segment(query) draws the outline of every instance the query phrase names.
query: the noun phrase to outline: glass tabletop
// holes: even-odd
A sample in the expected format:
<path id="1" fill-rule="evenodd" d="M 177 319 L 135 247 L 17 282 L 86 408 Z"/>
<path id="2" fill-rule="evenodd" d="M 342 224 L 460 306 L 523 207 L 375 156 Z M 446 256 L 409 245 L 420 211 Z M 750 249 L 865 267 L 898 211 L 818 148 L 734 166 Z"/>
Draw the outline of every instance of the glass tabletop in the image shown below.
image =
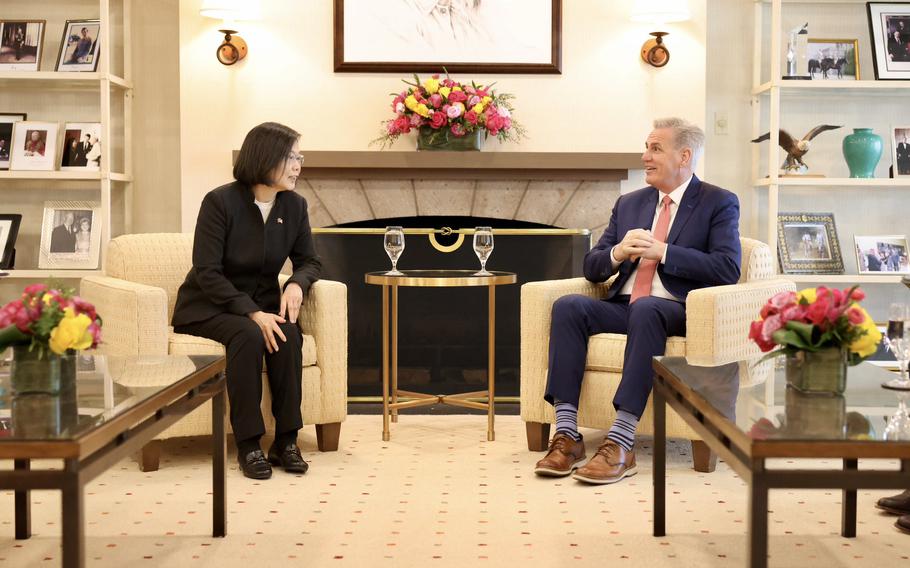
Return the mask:
<path id="1" fill-rule="evenodd" d="M 77 357 L 77 377 L 75 383 L 63 387 L 58 395 L 31 393 L 14 395 L 11 390 L 10 361 L 0 360 L 0 445 L 5 441 L 35 441 L 72 440 L 125 413 L 166 388 L 218 361 L 222 357 L 213 355 L 197 356 L 127 356 L 81 355 Z"/>
<path id="2" fill-rule="evenodd" d="M 703 398 L 753 441 L 836 441 L 840 440 L 880 442 L 894 439 L 893 434 L 885 435 L 888 422 L 898 409 L 900 398 L 908 394 L 882 388 L 881 384 L 895 376 L 888 371 L 866 362 L 847 368 L 847 390 L 842 395 L 820 394 L 806 394 L 787 386 L 783 358 L 759 362 L 759 358 L 718 366 L 689 365 L 685 357 L 664 357 L 657 358 L 662 366 L 677 380 Z"/>
<path id="3" fill-rule="evenodd" d="M 401 270 L 401 275 L 392 275 L 384 271 L 370 272 L 365 275 L 365 283 L 372 284 L 402 286 L 429 287 L 491 286 L 516 283 L 517 279 L 516 272 L 490 271 L 490 275 L 478 275 L 476 270 L 438 270 Z"/>

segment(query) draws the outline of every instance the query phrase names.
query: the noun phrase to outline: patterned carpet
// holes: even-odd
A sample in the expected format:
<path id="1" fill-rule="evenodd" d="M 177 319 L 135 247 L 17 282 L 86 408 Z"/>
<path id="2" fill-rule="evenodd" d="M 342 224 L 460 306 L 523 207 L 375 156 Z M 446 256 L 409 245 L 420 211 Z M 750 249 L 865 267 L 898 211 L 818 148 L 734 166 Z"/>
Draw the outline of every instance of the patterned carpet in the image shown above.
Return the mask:
<path id="1" fill-rule="evenodd" d="M 351 416 L 342 428 L 342 452 L 323 454 L 316 452 L 313 427 L 305 429 L 302 443 L 311 471 L 302 477 L 276 471 L 272 479 L 258 483 L 243 477 L 231 461 L 228 480 L 228 537 L 211 539 L 210 472 L 205 438 L 167 441 L 159 472 L 141 473 L 134 460 L 126 460 L 93 482 L 86 491 L 87 564 L 94 567 L 153 566 L 181 567 L 362 566 L 598 566 L 744 566 L 746 553 L 744 485 L 722 462 L 714 474 L 700 474 L 691 469 L 688 442 L 670 442 L 667 538 L 651 538 L 651 440 L 641 440 L 638 447 L 639 475 L 613 486 L 591 487 L 572 481 L 535 478 L 531 468 L 540 455 L 526 451 L 523 422 L 516 416 L 497 417 L 497 442 L 485 442 L 485 416 L 404 415 L 392 428 L 392 442 L 382 442 L 379 416 Z M 893 529 L 893 519 L 873 509 L 874 499 L 889 492 L 860 492 L 858 539 L 839 538 L 839 491 L 776 491 L 771 494 L 771 567 L 852 567 L 910 565 L 910 538 Z M 59 493 L 33 493 L 33 539 L 13 541 L 13 493 L 0 493 L 0 565 L 20 567 L 60 565 Z M 590 455 L 604 433 L 585 430 Z"/>

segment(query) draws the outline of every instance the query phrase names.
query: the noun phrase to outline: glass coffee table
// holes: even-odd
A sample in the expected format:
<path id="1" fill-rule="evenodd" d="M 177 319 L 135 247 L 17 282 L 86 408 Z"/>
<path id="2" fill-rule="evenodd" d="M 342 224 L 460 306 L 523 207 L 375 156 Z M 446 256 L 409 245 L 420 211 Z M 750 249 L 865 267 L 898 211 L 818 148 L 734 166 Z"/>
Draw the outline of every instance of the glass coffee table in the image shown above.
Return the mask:
<path id="1" fill-rule="evenodd" d="M 223 356 L 96 356 L 78 357 L 76 381 L 55 394 L 38 393 L 12 394 L 9 366 L 0 367 L 0 459 L 14 459 L 14 470 L 0 470 L 0 489 L 14 489 L 15 539 L 27 539 L 31 537 L 30 491 L 55 489 L 62 491 L 62 543 L 64 568 L 85 566 L 84 486 L 126 457 L 139 450 L 157 435 L 208 400 L 212 400 L 213 476 L 213 537 L 226 535 L 225 457 L 225 364 Z M 32 469 L 32 460 L 63 460 L 63 469 Z"/>
<path id="2" fill-rule="evenodd" d="M 474 270 L 403 270 L 401 275 L 390 275 L 385 272 L 370 272 L 365 275 L 366 284 L 382 286 L 382 341 L 383 425 L 382 440 L 390 441 L 389 421 L 397 422 L 398 409 L 440 404 L 446 404 L 487 411 L 488 417 L 487 441 L 495 440 L 494 420 L 495 370 L 495 291 L 497 286 L 513 284 L 517 281 L 517 275 L 512 272 L 491 271 L 489 275 L 479 277 Z M 399 390 L 398 385 L 398 287 L 422 287 L 441 288 L 466 286 L 488 288 L 488 390 L 448 395 L 439 395 Z M 390 371 L 391 375 L 391 395 L 389 385 Z M 479 402 L 475 399 L 485 399 L 487 402 Z M 408 400 L 399 401 L 400 397 Z"/>
<path id="3" fill-rule="evenodd" d="M 847 389 L 843 396 L 804 394 L 787 386 L 783 369 L 775 369 L 773 361 L 748 360 L 717 366 L 691 365 L 684 357 L 654 357 L 653 366 L 655 372 L 653 397 L 654 419 L 654 536 L 666 536 L 666 407 L 670 406 L 699 434 L 712 451 L 719 455 L 747 483 L 749 494 L 748 527 L 749 567 L 764 568 L 768 560 L 768 492 L 772 489 L 842 489 L 842 537 L 856 536 L 857 489 L 910 489 L 910 439 L 892 440 L 887 426 L 888 418 L 897 411 L 899 392 L 883 389 L 880 385 L 891 377 L 888 371 L 867 362 L 848 368 Z M 834 458 L 842 461 L 842 467 L 835 469 L 772 469 L 765 466 L 770 458 Z M 899 470 L 858 470 L 859 458 L 900 460 Z"/>

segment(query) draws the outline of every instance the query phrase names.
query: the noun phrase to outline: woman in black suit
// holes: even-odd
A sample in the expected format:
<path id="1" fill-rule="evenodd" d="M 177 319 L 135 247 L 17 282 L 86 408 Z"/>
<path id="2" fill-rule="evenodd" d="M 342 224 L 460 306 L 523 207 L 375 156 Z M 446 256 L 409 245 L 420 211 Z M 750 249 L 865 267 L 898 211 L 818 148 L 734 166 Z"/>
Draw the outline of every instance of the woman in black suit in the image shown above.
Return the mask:
<path id="1" fill-rule="evenodd" d="M 298 147 L 299 133 L 278 123 L 264 123 L 250 130 L 243 143 L 232 172 L 236 181 L 210 191 L 203 200 L 197 220 L 193 250 L 193 266 L 179 290 L 172 322 L 176 332 L 210 338 L 226 345 L 226 373 L 231 422 L 237 444 L 240 467 L 247 478 L 266 479 L 272 475 L 271 464 L 280 465 L 288 472 L 303 473 L 309 468 L 296 444 L 298 430 L 302 427 L 301 407 L 302 391 L 302 336 L 296 322 L 305 292 L 318 279 L 321 264 L 314 247 L 308 219 L 306 201 L 294 191 L 303 160 Z M 266 457 L 258 443 L 265 430 L 261 410 L 263 356 L 266 366 L 276 427 L 275 440 Z M 294 271 L 281 291 L 278 282 L 278 275 L 288 257 Z"/>

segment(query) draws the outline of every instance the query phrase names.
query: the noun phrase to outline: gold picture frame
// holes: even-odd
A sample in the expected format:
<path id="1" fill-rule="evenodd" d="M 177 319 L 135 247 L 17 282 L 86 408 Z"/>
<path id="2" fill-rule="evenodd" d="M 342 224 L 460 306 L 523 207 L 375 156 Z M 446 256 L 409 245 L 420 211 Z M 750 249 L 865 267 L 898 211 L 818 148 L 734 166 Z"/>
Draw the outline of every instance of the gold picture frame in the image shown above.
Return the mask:
<path id="1" fill-rule="evenodd" d="M 858 46 L 858 39 L 852 38 L 840 39 L 818 38 L 809 38 L 807 52 L 809 75 L 814 80 L 861 80 Z"/>
<path id="2" fill-rule="evenodd" d="M 836 230 L 833 213 L 778 213 L 778 250 L 781 269 L 784 274 L 842 274 L 845 269 Z"/>

